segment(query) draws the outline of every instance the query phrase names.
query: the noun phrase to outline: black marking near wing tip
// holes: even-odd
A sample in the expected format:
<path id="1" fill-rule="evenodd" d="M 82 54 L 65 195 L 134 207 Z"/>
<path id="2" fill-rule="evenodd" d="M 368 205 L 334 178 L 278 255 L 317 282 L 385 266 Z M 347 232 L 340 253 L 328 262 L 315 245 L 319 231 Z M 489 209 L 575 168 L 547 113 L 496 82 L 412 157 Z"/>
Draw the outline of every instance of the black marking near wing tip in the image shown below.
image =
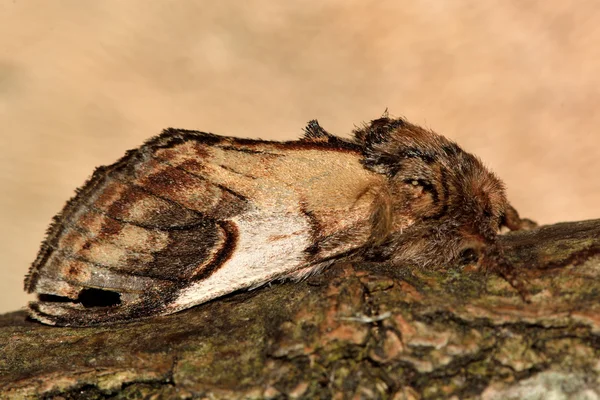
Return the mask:
<path id="1" fill-rule="evenodd" d="M 106 325 L 125 322 L 132 320 L 152 317 L 163 314 L 177 298 L 183 285 L 172 282 L 162 284 L 159 288 L 148 287 L 135 301 L 128 300 L 120 292 L 108 289 L 84 288 L 80 293 L 77 299 L 69 299 L 61 296 L 49 295 L 38 295 L 38 301 L 29 303 L 28 307 L 31 316 L 45 323 L 62 326 L 75 326 Z M 48 310 L 48 312 L 42 311 L 42 306 Z"/>

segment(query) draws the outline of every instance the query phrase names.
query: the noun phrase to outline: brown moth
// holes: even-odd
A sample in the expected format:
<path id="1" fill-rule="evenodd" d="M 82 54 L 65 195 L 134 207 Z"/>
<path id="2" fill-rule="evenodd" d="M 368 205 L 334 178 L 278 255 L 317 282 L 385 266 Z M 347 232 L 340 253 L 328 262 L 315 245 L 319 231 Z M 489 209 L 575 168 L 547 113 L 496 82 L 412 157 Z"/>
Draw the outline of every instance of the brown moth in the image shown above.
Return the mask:
<path id="1" fill-rule="evenodd" d="M 434 268 L 456 260 L 464 250 L 492 245 L 502 225 L 515 230 L 527 225 L 507 202 L 502 182 L 477 159 L 446 138 L 402 120 L 385 116 L 355 131 L 351 140 L 328 134 L 315 120 L 309 123 L 301 140 L 285 142 L 242 139 L 189 130 L 168 129 L 111 165 L 99 168 L 56 217 L 25 281 L 25 291 L 38 294 L 38 300 L 29 304 L 30 316 L 46 324 L 81 326 L 116 322 L 151 316 L 170 314 L 241 289 L 253 288 L 280 278 L 302 278 L 341 259 L 374 260 L 399 266 L 409 264 Z"/>

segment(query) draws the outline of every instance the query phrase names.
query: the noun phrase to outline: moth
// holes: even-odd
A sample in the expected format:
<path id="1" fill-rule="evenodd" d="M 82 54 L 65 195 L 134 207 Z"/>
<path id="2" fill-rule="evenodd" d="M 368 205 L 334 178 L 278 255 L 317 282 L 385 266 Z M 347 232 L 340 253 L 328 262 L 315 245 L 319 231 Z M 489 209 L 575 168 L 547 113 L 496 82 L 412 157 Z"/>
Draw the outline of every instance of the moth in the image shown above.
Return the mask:
<path id="1" fill-rule="evenodd" d="M 37 300 L 29 304 L 30 316 L 46 324 L 80 326 L 111 323 L 174 313 L 241 289 L 253 288 L 278 279 L 301 279 L 342 259 L 383 261 L 399 267 L 410 264 L 425 268 L 439 268 L 463 256 L 465 252 L 495 243 L 500 228 L 519 229 L 528 226 L 506 199 L 503 183 L 476 158 L 446 138 L 401 119 L 384 116 L 356 129 L 351 138 L 336 137 L 323 129 L 316 120 L 309 123 L 301 140 L 283 142 L 243 139 L 181 129 L 168 129 L 111 165 L 99 167 L 54 220 L 25 281 L 25 291 L 37 294 Z"/>

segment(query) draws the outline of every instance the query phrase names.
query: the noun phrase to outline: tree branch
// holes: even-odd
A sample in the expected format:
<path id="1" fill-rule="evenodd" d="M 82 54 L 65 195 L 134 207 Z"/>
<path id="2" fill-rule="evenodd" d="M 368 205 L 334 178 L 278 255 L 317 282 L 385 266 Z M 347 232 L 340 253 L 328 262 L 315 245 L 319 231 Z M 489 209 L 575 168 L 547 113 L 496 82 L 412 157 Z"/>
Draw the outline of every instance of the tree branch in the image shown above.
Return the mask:
<path id="1" fill-rule="evenodd" d="M 0 315 L 0 398 L 50 397 L 75 398 L 144 398 L 152 394 L 174 399 L 207 396 L 211 398 L 389 398 L 397 399 L 446 398 L 522 399 L 533 393 L 561 393 L 566 396 L 600 395 L 600 220 L 546 226 L 533 231 L 509 233 L 500 238 L 505 257 L 516 266 L 530 293 L 530 303 L 523 302 L 518 294 L 503 278 L 472 266 L 441 271 L 401 269 L 392 270 L 380 265 L 339 264 L 305 282 L 279 284 L 222 298 L 175 315 L 110 326 L 86 328 L 56 328 L 26 320 L 24 311 Z"/>

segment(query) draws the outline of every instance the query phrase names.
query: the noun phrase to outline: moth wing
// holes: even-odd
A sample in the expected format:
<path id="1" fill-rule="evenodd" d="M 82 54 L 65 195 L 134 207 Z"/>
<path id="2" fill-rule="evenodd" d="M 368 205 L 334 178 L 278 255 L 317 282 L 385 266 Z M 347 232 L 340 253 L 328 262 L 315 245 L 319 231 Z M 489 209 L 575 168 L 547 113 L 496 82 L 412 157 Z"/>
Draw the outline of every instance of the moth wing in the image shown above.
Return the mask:
<path id="1" fill-rule="evenodd" d="M 300 270 L 324 264 L 359 248 L 369 240 L 373 212 L 380 176 L 364 169 L 360 161 L 360 153 L 353 144 L 331 136 L 287 143 L 244 140 L 186 131 L 167 131 L 112 165 L 99 168 L 56 219 L 26 281 L 26 291 L 38 293 L 38 301 L 30 304 L 30 314 L 42 322 L 61 325 L 86 325 L 117 322 L 148 316 L 173 313 L 239 289 L 257 286 Z"/>
<path id="2" fill-rule="evenodd" d="M 193 137 L 197 152 L 189 162 L 195 165 L 195 174 L 160 157 L 159 153 L 170 150 L 176 154 L 176 149 L 185 139 L 182 133 L 169 131 L 139 149 L 131 152 L 111 166 L 98 168 L 90 179 L 55 219 L 25 282 L 25 290 L 38 295 L 38 300 L 29 305 L 31 315 L 42 322 L 61 325 L 86 325 L 119 321 L 163 313 L 164 308 L 186 283 L 203 278 L 229 256 L 235 244 L 235 229 L 226 220 L 247 208 L 247 200 L 204 178 L 200 171 L 205 158 L 200 152 L 215 141 L 213 136 L 198 133 Z"/>

